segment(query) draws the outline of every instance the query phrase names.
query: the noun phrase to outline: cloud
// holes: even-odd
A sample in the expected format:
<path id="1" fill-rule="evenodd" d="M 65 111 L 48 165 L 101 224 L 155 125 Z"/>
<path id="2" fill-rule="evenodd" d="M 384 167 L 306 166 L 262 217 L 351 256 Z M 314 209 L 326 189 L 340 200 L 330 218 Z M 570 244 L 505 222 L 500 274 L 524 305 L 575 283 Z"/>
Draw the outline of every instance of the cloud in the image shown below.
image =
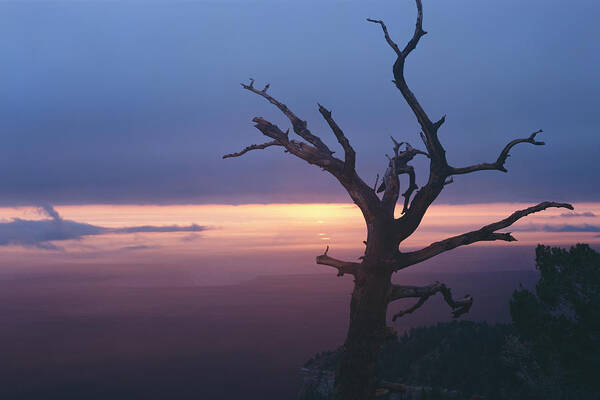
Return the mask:
<path id="1" fill-rule="evenodd" d="M 79 239 L 85 236 L 105 234 L 108 229 L 83 223 L 59 219 L 35 220 L 27 220 L 16 218 L 9 222 L 0 223 L 0 246 L 15 245 L 19 245 L 27 247 L 36 247 L 41 249 L 54 250 L 61 249 L 49 242 L 56 241 L 61 241 L 73 239 Z"/>
<path id="2" fill-rule="evenodd" d="M 584 224 L 563 224 L 557 225 L 543 224 L 530 224 L 514 227 L 513 231 L 518 232 L 584 232 L 600 232 L 600 225 Z"/>
<path id="3" fill-rule="evenodd" d="M 42 220 L 28 220 L 16 218 L 8 222 L 0 222 L 0 246 L 16 245 L 26 247 L 33 247 L 46 250 L 62 250 L 64 249 L 50 242 L 70 240 L 79 240 L 84 237 L 108 234 L 149 233 L 182 232 L 199 232 L 208 228 L 195 224 L 187 226 L 153 226 L 149 225 L 118 228 L 109 228 L 63 219 L 55 209 L 49 205 L 39 206 L 40 213 L 51 218 Z"/>
<path id="4" fill-rule="evenodd" d="M 46 204 L 44 205 L 39 206 L 39 210 L 40 214 L 49 216 L 52 219 L 56 221 L 61 221 L 62 219 L 59 214 L 51 205 Z"/>
<path id="5" fill-rule="evenodd" d="M 53 244 L 48 242 L 37 242 L 39 243 L 35 243 L 31 246 L 33 246 L 37 248 L 45 250 L 64 251 L 64 248 Z"/>
<path id="6" fill-rule="evenodd" d="M 196 224 L 192 224 L 188 226 L 179 226 L 175 225 L 169 226 L 139 226 L 122 228 L 112 229 L 113 233 L 137 233 L 160 232 L 197 232 L 205 230 L 206 228 Z"/>
<path id="7" fill-rule="evenodd" d="M 600 232 L 600 225 L 581 224 L 583 225 L 562 225 L 558 226 L 544 225 L 541 230 L 548 232 Z"/>
<path id="8" fill-rule="evenodd" d="M 574 212 L 567 212 L 569 213 L 564 213 L 560 214 L 560 217 L 597 217 L 597 215 L 595 213 L 591 212 L 580 212 L 582 213 Z"/>
<path id="9" fill-rule="evenodd" d="M 183 242 L 191 242 L 196 240 L 202 237 L 201 235 L 195 234 L 189 234 L 191 235 L 186 235 L 186 236 L 181 238 L 180 240 Z"/>
<path id="10" fill-rule="evenodd" d="M 120 250 L 131 251 L 142 250 L 153 249 L 158 248 L 158 246 L 138 245 L 132 245 L 134 246 L 129 246 L 121 247 Z"/>

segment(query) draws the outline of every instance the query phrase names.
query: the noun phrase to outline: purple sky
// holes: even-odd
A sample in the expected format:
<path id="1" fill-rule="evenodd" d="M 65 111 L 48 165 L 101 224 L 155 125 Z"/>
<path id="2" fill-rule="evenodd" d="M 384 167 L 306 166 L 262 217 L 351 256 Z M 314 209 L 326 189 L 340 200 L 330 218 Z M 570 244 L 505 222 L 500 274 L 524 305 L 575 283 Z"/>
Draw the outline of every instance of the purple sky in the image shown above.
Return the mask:
<path id="1" fill-rule="evenodd" d="M 298 113 L 332 147 L 336 142 L 316 110 L 317 101 L 330 108 L 358 152 L 358 169 L 368 183 L 386 168 L 385 153 L 391 152 L 390 134 L 419 146 L 417 122 L 390 81 L 393 53 L 383 40 L 379 27 L 364 21 L 368 17 L 384 19 L 397 42 L 405 43 L 414 27 L 415 11 L 412 0 L 385 1 L 301 2 L 276 1 L 116 2 L 85 1 L 69 2 L 1 2 L 0 7 L 0 47 L 2 58 L 0 109 L 0 183 L 1 205 L 117 203 L 212 203 L 348 201 L 346 195 L 330 177 L 276 149 L 251 153 L 240 159 L 221 160 L 221 155 L 263 140 L 251 124 L 252 116 L 261 115 L 286 128 L 286 121 L 263 99 L 241 90 L 239 83 L 253 76 L 259 85 L 271 82 L 271 93 Z M 593 1 L 425 1 L 424 27 L 428 32 L 407 62 L 407 80 L 433 119 L 449 115 L 440 135 L 452 164 L 459 166 L 494 159 L 504 144 L 542 127 L 547 147 L 519 146 L 506 164 L 510 173 L 489 172 L 457 177 L 440 198 L 439 202 L 536 201 L 541 200 L 598 201 L 596 156 L 600 146 L 597 122 L 600 65 L 598 12 L 600 3 Z M 417 179 L 426 179 L 423 169 Z"/>

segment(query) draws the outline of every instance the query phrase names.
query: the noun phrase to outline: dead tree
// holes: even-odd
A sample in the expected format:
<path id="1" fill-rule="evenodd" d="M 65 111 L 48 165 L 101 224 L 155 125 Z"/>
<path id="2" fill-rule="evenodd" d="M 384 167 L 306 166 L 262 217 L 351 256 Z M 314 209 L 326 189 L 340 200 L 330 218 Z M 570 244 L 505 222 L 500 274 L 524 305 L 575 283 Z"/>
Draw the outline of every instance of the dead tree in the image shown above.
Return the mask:
<path id="1" fill-rule="evenodd" d="M 512 140 L 504 147 L 495 161 L 460 167 L 451 166 L 447 161 L 445 151 L 438 137 L 438 132 L 445 120 L 445 116 L 433 122 L 406 83 L 404 72 L 405 61 L 426 33 L 422 27 L 423 16 L 421 0 L 416 0 L 417 12 L 416 26 L 412 37 L 402 49 L 390 36 L 386 26 L 382 20 L 367 19 L 381 27 L 386 41 L 396 55 L 393 69 L 394 83 L 415 115 L 421 130 L 420 135 L 426 150 L 416 150 L 408 145 L 404 151 L 400 151 L 401 144 L 394 140 L 393 157 L 389 157 L 389 164 L 380 187 L 382 195 L 376 194 L 377 182 L 373 188 L 360 178 L 355 168 L 356 152 L 328 109 L 319 104 L 319 111 L 331 129 L 344 152 L 343 159 L 335 157 L 333 152 L 320 138 L 308 129 L 306 121 L 302 120 L 285 105 L 267 93 L 268 84 L 262 89 L 255 88 L 253 78 L 243 88 L 264 98 L 280 110 L 289 120 L 297 138 L 292 138 L 289 132 L 260 117 L 254 117 L 255 127 L 270 140 L 262 144 L 251 145 L 239 152 L 226 155 L 222 158 L 237 157 L 250 151 L 280 146 L 286 152 L 320 168 L 334 176 L 345 189 L 363 214 L 367 228 L 366 250 L 360 262 L 343 261 L 330 256 L 327 250 L 316 258 L 316 263 L 336 268 L 339 276 L 347 274 L 354 276 L 354 287 L 351 300 L 349 329 L 336 373 L 335 394 L 337 400 L 372 399 L 376 390 L 375 367 L 378 352 L 386 336 L 386 312 L 389 303 L 398 299 L 413 298 L 417 300 L 413 306 L 398 314 L 393 318 L 415 311 L 430 297 L 440 292 L 456 317 L 469 311 L 473 301 L 470 295 L 455 301 L 448 286 L 438 282 L 422 287 L 407 286 L 392 284 L 391 279 L 393 273 L 455 248 L 483 241 L 516 241 L 511 233 L 501 231 L 527 215 L 552 207 L 573 208 L 569 203 L 545 202 L 515 212 L 506 218 L 478 229 L 437 242 L 417 251 L 401 252 L 400 244 L 415 232 L 428 208 L 454 176 L 487 170 L 506 171 L 505 163 L 512 148 L 521 143 L 529 143 L 537 146 L 545 144 L 535 138 L 542 130 L 536 131 L 526 138 Z M 414 169 L 406 164 L 418 153 L 429 157 L 429 176 L 426 184 L 411 198 L 415 190 Z M 398 174 L 409 173 L 410 185 L 404 193 L 403 212 L 399 218 L 395 218 L 394 212 L 400 193 Z"/>

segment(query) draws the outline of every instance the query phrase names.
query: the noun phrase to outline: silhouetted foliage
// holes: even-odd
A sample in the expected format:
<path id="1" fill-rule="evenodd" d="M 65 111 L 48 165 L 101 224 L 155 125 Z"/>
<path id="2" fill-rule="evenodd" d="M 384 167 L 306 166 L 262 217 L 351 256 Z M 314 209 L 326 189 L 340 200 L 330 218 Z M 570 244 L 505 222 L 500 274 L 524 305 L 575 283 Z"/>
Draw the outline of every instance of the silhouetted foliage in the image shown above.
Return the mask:
<path id="1" fill-rule="evenodd" d="M 399 337 L 384 344 L 379 355 L 377 370 L 378 379 L 411 385 L 456 390 L 466 395 L 484 395 L 488 399 L 500 399 L 507 398 L 497 389 L 503 387 L 513 387 L 516 381 L 510 365 L 503 363 L 501 359 L 506 337 L 514 332 L 510 324 L 490 325 L 484 322 L 480 323 L 468 321 L 454 321 L 449 323 L 439 323 L 433 326 L 414 328 Z M 306 363 L 305 368 L 334 370 L 339 356 L 339 351 L 320 353 Z M 427 393 L 428 399 L 436 393 Z"/>
<path id="2" fill-rule="evenodd" d="M 513 331 L 509 324 L 491 325 L 466 321 L 461 322 L 441 323 L 434 326 L 413 329 L 395 341 L 388 343 L 380 355 L 378 366 L 378 376 L 383 380 L 401 382 L 414 385 L 424 385 L 452 389 L 467 394 L 493 394 L 497 386 L 510 386 L 512 372 L 498 361 L 504 345 L 505 337 Z"/>
<path id="3" fill-rule="evenodd" d="M 522 288 L 515 291 L 510 303 L 511 316 L 518 335 L 523 343 L 529 346 L 543 373 L 551 379 L 575 390 L 583 390 L 600 391 L 600 382 L 598 378 L 600 369 L 600 254 L 584 244 L 579 244 L 567 250 L 539 245 L 536 250 L 536 265 L 541 275 L 534 293 Z"/>

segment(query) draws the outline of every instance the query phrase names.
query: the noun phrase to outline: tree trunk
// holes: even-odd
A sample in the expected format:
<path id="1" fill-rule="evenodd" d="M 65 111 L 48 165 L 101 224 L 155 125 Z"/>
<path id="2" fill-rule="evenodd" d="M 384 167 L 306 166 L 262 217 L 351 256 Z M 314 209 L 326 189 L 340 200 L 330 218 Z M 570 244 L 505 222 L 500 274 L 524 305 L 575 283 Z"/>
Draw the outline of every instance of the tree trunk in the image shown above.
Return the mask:
<path id="1" fill-rule="evenodd" d="M 354 289 L 352 294 L 349 329 L 336 372 L 335 383 L 335 400 L 369 400 L 375 397 L 376 383 L 375 370 L 379 351 L 386 337 L 386 316 L 389 292 L 391 285 L 391 273 L 382 268 L 367 268 L 356 276 Z"/>

